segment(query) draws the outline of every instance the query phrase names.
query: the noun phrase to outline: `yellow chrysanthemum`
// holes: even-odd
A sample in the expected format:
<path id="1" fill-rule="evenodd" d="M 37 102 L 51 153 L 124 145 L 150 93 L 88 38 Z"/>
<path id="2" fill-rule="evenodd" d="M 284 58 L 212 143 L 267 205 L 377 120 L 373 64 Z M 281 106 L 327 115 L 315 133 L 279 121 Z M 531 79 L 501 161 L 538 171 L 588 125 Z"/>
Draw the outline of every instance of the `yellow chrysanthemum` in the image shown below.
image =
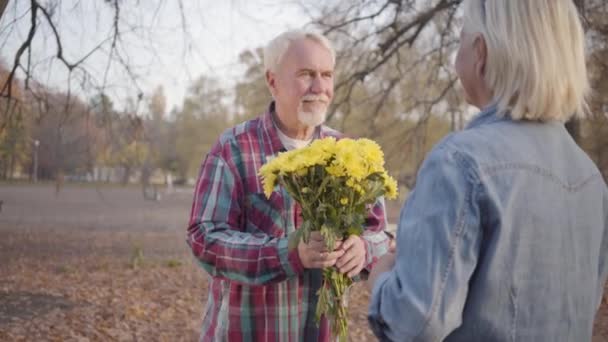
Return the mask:
<path id="1" fill-rule="evenodd" d="M 262 166 L 258 172 L 258 174 L 262 179 L 266 179 L 270 177 L 270 175 L 275 173 L 275 168 L 276 164 L 271 162 L 268 162 Z"/>
<path id="2" fill-rule="evenodd" d="M 324 157 L 321 153 L 317 153 L 316 149 L 308 148 L 304 148 L 297 154 L 298 166 L 300 168 L 307 168 L 316 165 L 324 165 L 325 163 Z"/>
<path id="3" fill-rule="evenodd" d="M 365 192 L 362 186 L 361 186 L 359 182 L 352 178 L 348 178 L 346 181 L 346 185 L 351 188 L 357 192 L 361 194 L 364 194 Z"/>
<path id="4" fill-rule="evenodd" d="M 264 193 L 268 199 L 270 197 L 276 184 L 277 178 L 276 174 L 272 173 L 271 173 L 264 175 L 262 179 Z"/>
<path id="5" fill-rule="evenodd" d="M 326 172 L 330 175 L 334 177 L 341 177 L 346 176 L 346 172 L 345 168 L 341 165 L 337 163 L 333 163 L 325 167 Z"/>
<path id="6" fill-rule="evenodd" d="M 259 174 L 263 176 L 269 173 L 277 173 L 279 172 L 284 173 L 289 163 L 288 159 L 289 155 L 286 153 L 281 153 L 270 160 L 260 168 Z"/>
<path id="7" fill-rule="evenodd" d="M 356 141 L 351 139 L 343 139 L 336 142 L 335 158 L 334 163 L 344 168 L 347 175 L 357 180 L 361 180 L 367 176 L 367 172 L 365 162 L 361 155 L 358 151 L 358 147 Z"/>
<path id="8" fill-rule="evenodd" d="M 369 139 L 360 139 L 356 140 L 345 138 L 337 141 L 332 137 L 316 140 L 309 146 L 304 148 L 281 153 L 262 167 L 259 173 L 262 178 L 265 193 L 269 197 L 278 180 L 278 176 L 289 176 L 293 174 L 302 177 L 307 175 L 313 166 L 324 166 L 329 176 L 338 178 L 347 177 L 347 186 L 359 193 L 364 195 L 366 187 L 364 183 L 366 178 L 375 173 L 381 173 L 387 197 L 394 198 L 397 194 L 397 182 L 387 174 L 384 168 L 384 156 L 379 144 Z"/>
<path id="9" fill-rule="evenodd" d="M 362 138 L 357 140 L 358 151 L 359 153 L 365 161 L 367 168 L 368 175 L 373 173 L 382 172 L 384 169 L 384 156 L 382 151 L 379 145 L 375 142 L 369 139 Z"/>
<path id="10" fill-rule="evenodd" d="M 322 160 L 328 160 L 334 153 L 336 143 L 336 139 L 332 137 L 322 139 L 318 139 L 312 142 L 312 143 L 309 147 L 310 151 L 311 150 L 315 152 L 313 153 L 322 155 Z"/>
<path id="11" fill-rule="evenodd" d="M 398 185 L 395 179 L 388 175 L 388 173 L 384 172 L 383 171 L 382 175 L 385 187 L 386 195 L 387 198 L 392 199 L 396 198 L 398 193 Z"/>
<path id="12" fill-rule="evenodd" d="M 355 191 L 356 191 L 362 195 L 366 194 L 365 193 L 365 191 L 361 185 L 357 184 L 356 183 L 354 187 Z"/>

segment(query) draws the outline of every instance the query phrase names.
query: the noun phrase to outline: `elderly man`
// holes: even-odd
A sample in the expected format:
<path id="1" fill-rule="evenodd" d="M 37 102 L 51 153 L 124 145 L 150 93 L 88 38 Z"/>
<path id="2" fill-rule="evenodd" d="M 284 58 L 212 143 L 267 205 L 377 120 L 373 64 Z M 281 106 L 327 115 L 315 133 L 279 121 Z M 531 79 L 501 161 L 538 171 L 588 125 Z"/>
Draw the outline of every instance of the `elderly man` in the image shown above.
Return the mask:
<path id="1" fill-rule="evenodd" d="M 201 337 L 201 341 L 329 341 L 329 325 L 324 319 L 319 326 L 315 320 L 317 293 L 322 281 L 321 268 L 335 266 L 343 273 L 354 277 L 386 251 L 388 246 L 387 236 L 383 232 L 385 225 L 384 206 L 380 203 L 371 209 L 362 238 L 354 236 L 338 243 L 336 251 L 326 251 L 321 236 L 313 233 L 308 244 L 301 242 L 290 251 L 288 242 L 301 222 L 301 209 L 285 190 L 277 187 L 268 200 L 265 196 L 258 173 L 260 167 L 280 152 L 305 146 L 314 139 L 331 136 L 339 138 L 341 134 L 322 125 L 333 93 L 335 55 L 327 39 L 315 33 L 299 31 L 289 31 L 280 35 L 269 43 L 264 52 L 267 84 L 274 100 L 265 114 L 226 131 L 205 158 L 196 187 L 188 231 L 188 243 L 201 265 L 212 277 Z"/>

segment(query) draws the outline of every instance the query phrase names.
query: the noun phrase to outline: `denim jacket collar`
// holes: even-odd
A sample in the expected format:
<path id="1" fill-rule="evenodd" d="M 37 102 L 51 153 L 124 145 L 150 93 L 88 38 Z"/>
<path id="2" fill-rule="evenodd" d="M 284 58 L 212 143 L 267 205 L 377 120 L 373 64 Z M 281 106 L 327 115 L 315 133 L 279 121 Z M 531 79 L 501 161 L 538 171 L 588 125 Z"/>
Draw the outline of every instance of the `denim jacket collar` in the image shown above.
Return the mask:
<path id="1" fill-rule="evenodd" d="M 470 129 L 475 128 L 479 126 L 505 120 L 510 120 L 508 114 L 501 116 L 498 115 L 497 104 L 495 103 L 490 105 L 485 108 L 472 119 L 467 125 L 465 129 Z"/>

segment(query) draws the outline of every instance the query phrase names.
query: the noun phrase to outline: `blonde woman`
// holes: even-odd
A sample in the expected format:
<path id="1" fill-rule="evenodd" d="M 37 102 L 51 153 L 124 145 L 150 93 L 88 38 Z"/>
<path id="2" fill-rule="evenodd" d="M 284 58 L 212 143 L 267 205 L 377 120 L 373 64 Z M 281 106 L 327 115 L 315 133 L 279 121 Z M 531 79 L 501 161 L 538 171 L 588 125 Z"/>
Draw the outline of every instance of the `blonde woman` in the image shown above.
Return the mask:
<path id="1" fill-rule="evenodd" d="M 563 124 L 574 115 L 584 113 L 588 84 L 584 53 L 584 35 L 575 6 L 571 0 L 464 0 L 464 24 L 455 66 L 468 102 L 481 110 L 464 131 L 448 136 L 434 148 L 421 168 L 415 189 L 402 209 L 397 235 L 396 253 L 382 257 L 370 276 L 371 295 L 368 319 L 374 332 L 382 341 L 591 341 L 594 317 L 601 300 L 608 267 L 608 189 L 598 169 L 566 132 Z"/>

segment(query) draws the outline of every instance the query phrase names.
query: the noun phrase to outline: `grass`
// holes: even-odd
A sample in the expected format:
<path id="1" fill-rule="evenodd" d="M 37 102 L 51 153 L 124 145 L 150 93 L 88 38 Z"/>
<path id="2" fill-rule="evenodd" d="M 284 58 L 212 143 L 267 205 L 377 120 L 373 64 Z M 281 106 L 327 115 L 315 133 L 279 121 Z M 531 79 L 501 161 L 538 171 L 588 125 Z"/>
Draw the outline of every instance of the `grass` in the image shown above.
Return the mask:
<path id="1" fill-rule="evenodd" d="M 175 268 L 179 267 L 183 265 L 183 263 L 181 260 L 177 259 L 168 259 L 167 261 L 166 259 L 165 265 L 170 268 Z"/>
<path id="2" fill-rule="evenodd" d="M 59 265 L 56 269 L 57 273 L 63 274 L 67 274 L 73 272 L 74 270 L 70 267 L 66 265 Z"/>
<path id="3" fill-rule="evenodd" d="M 134 244 L 132 247 L 130 262 L 131 269 L 135 269 L 139 267 L 143 266 L 144 260 L 143 248 L 138 244 Z"/>

